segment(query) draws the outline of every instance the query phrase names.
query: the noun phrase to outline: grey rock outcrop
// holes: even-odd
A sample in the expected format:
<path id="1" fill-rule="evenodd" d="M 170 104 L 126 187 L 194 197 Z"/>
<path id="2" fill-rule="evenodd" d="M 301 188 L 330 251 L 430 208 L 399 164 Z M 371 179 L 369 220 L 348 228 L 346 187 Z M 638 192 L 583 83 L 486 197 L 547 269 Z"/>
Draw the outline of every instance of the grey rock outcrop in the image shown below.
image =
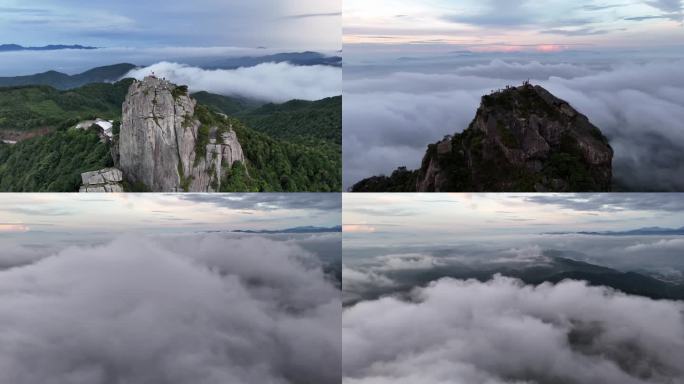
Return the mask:
<path id="1" fill-rule="evenodd" d="M 147 189 L 156 192 L 173 192 L 178 191 L 211 192 L 219 190 L 222 170 L 233 165 L 237 161 L 245 162 L 241 146 L 228 120 L 222 117 L 213 119 L 210 124 L 201 122 L 195 112 L 197 107 L 196 101 L 188 95 L 186 87 L 179 87 L 165 80 L 150 76 L 131 85 L 123 105 L 121 126 L 118 141 L 119 155 L 118 164 L 129 182 L 134 183 L 143 183 Z"/>
<path id="2" fill-rule="evenodd" d="M 546 192 L 550 191 L 567 192 L 599 192 L 611 190 L 613 151 L 601 131 L 584 116 L 566 102 L 554 96 L 542 87 L 525 83 L 521 86 L 507 88 L 482 97 L 482 101 L 473 120 L 467 129 L 428 146 L 420 169 L 411 172 L 401 167 L 389 177 L 377 176 L 363 180 L 352 187 L 353 192 L 406 191 L 431 192 L 471 191 L 478 192 Z"/>
<path id="3" fill-rule="evenodd" d="M 481 105 L 469 127 L 462 133 L 448 138 L 429 147 L 417 176 L 416 191 L 444 191 L 464 189 L 478 191 L 611 191 L 613 151 L 601 131 L 584 116 L 566 102 L 554 96 L 542 87 L 526 83 L 518 87 L 510 87 L 483 97 Z"/>
<path id="4" fill-rule="evenodd" d="M 124 192 L 122 185 L 123 177 L 121 170 L 114 168 L 106 168 L 98 171 L 86 172 L 81 174 L 82 182 L 79 192 Z"/>

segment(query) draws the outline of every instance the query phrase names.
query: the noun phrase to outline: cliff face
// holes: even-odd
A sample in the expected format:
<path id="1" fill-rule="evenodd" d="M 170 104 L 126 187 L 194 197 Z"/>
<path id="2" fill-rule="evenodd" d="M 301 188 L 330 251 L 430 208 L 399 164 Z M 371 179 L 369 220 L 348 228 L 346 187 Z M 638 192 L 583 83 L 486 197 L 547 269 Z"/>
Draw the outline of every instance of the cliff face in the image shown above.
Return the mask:
<path id="1" fill-rule="evenodd" d="M 226 119 L 217 117 L 205 109 L 201 117 L 196 112 L 199 108 L 194 100 L 188 96 L 186 87 L 179 87 L 167 81 L 153 77 L 146 77 L 143 81 L 133 83 L 130 87 L 123 106 L 122 119 L 118 142 L 119 152 L 118 164 L 126 179 L 133 184 L 142 183 L 149 190 L 159 192 L 187 191 L 200 192 L 210 192 L 219 190 L 222 168 L 231 166 L 235 161 L 244 161 L 242 149 L 235 133 Z M 212 117 L 202 119 L 205 115 Z"/>
<path id="2" fill-rule="evenodd" d="M 352 191 L 369 191 L 377 187 L 426 192 L 467 191 L 489 191 L 493 192 L 522 191 L 607 191 L 611 189 L 613 151 L 599 129 L 589 122 L 588 118 L 575 110 L 566 102 L 557 98 L 540 86 L 526 85 L 508 88 L 483 97 L 474 119 L 466 130 L 459 134 L 445 137 L 442 141 L 429 145 L 419 170 L 411 171 L 401 168 L 394 172 L 390 178 L 376 177 L 364 180 L 353 187 Z"/>

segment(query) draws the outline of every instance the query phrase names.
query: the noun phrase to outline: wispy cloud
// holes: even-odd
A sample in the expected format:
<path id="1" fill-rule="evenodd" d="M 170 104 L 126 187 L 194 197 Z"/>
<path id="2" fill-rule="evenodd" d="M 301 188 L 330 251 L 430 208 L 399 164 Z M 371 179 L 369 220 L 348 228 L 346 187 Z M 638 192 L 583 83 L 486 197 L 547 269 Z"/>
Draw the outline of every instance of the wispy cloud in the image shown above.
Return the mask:
<path id="1" fill-rule="evenodd" d="M 284 19 L 306 19 L 310 18 L 329 17 L 341 17 L 343 13 L 339 12 L 332 12 L 328 13 L 311 13 L 303 14 L 289 15 L 282 18 Z"/>

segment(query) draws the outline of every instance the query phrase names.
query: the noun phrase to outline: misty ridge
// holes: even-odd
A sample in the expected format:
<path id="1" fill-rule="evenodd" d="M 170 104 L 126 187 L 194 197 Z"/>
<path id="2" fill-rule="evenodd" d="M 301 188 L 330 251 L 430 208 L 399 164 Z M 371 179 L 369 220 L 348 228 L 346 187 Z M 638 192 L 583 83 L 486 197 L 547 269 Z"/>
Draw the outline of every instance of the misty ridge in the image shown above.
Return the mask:
<path id="1" fill-rule="evenodd" d="M 567 279 L 583 280 L 593 285 L 604 285 L 625 292 L 657 299 L 671 299 L 684 300 L 684 261 L 680 256 L 684 246 L 682 235 L 662 234 L 639 235 L 632 233 L 637 231 L 626 231 L 622 234 L 553 233 L 536 235 L 518 236 L 514 239 L 498 239 L 494 236 L 486 237 L 486 241 L 476 243 L 471 241 L 451 246 L 388 247 L 382 249 L 346 246 L 343 267 L 344 295 L 346 304 L 352 304 L 362 299 L 375 299 L 387 294 L 406 293 L 418 286 L 424 286 L 443 277 L 488 281 L 498 274 L 520 279 L 526 283 L 535 285 L 547 282 L 555 283 Z"/>
<path id="2" fill-rule="evenodd" d="M 58 245 L 36 242 L 3 250 L 0 262 L 0 370 L 5 378 L 14 383 L 189 383 L 339 383 L 341 354 L 340 328 L 341 310 L 339 273 L 341 234 L 204 234 L 104 237 L 82 245 L 76 236 Z"/>
<path id="3" fill-rule="evenodd" d="M 343 383 L 441 383 L 447 381 L 481 384 L 551 383 L 673 383 L 684 380 L 684 372 L 679 363 L 684 356 L 684 263 L 681 257 L 684 239 L 677 235 L 583 235 L 567 233 L 523 236 L 507 239 L 491 236 L 484 241 L 447 245 L 378 248 L 361 246 L 345 248 L 343 267 Z"/>
<path id="4" fill-rule="evenodd" d="M 37 52 L 35 57 L 16 57 L 17 64 L 13 64 L 14 58 L 6 56 L 5 76 L 0 78 L 0 86 L 47 85 L 63 90 L 75 88 L 98 82 L 114 82 L 130 77 L 140 80 L 145 76 L 154 72 L 176 83 L 185 84 L 196 90 L 243 97 L 260 101 L 281 102 L 293 99 L 316 100 L 341 94 L 341 57 L 313 51 L 269 53 L 274 51 L 214 49 L 206 48 L 169 48 L 164 51 L 147 49 L 136 50 L 110 49 L 94 49 L 98 55 L 93 54 L 94 58 L 75 56 L 73 52 Z M 26 68 L 25 61 L 37 60 L 43 64 L 35 70 L 46 69 L 42 72 L 29 74 L 18 74 Z M 63 67 L 62 60 L 65 64 L 78 65 L 66 73 L 54 69 Z"/>

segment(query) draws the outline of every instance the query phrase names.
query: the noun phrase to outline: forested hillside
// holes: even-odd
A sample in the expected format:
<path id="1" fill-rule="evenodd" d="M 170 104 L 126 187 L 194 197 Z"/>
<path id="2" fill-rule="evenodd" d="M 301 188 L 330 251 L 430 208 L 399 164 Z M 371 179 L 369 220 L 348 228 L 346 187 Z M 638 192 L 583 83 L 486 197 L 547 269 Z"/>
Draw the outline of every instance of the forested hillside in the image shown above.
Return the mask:
<path id="1" fill-rule="evenodd" d="M 132 78 L 114 84 L 98 83 L 67 91 L 60 91 L 47 86 L 28 86 L 0 88 L 0 138 L 6 139 L 8 133 L 41 130 L 48 133 L 21 141 L 15 145 L 0 144 L 0 191 L 77 191 L 80 182 L 79 173 L 111 166 L 110 143 L 101 141 L 96 132 L 71 129 L 78 121 L 97 117 L 119 121 L 121 114 L 121 107 Z M 341 191 L 341 98 L 332 98 L 314 102 L 293 101 L 280 105 L 266 104 L 205 93 L 196 96 L 200 103 L 209 105 L 215 110 L 230 116 L 232 123 L 245 152 L 246 164 L 238 164 L 227 172 L 221 190 L 228 191 Z"/>
<path id="2" fill-rule="evenodd" d="M 50 134 L 20 142 L 14 145 L 0 143 L 0 191 L 25 192 L 70 192 L 77 191 L 81 182 L 80 173 L 103 168 L 113 165 L 108 144 L 101 142 L 97 132 L 91 131 L 60 129 Z"/>
<path id="3" fill-rule="evenodd" d="M 57 128 L 66 121 L 72 119 L 88 119 L 96 116 L 109 119 L 119 119 L 121 112 L 121 107 L 128 89 L 133 80 L 128 78 L 114 84 L 102 83 L 94 83 L 73 90 L 61 91 L 49 86 L 24 86 L 0 88 L 0 137 L 3 137 L 3 131 L 24 131 L 43 128 Z"/>

